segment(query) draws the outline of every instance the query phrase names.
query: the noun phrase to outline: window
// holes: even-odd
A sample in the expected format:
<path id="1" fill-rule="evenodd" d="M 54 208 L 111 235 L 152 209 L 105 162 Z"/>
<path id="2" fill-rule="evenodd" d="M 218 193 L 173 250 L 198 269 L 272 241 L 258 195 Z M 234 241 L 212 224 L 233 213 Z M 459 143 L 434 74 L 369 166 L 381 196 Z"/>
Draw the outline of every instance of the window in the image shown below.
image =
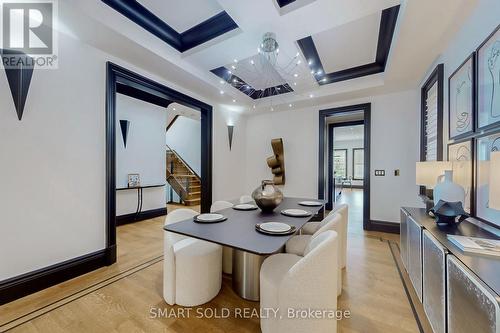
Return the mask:
<path id="1" fill-rule="evenodd" d="M 364 178 L 364 149 L 362 148 L 354 148 L 353 151 L 353 179 L 358 180 L 363 180 Z"/>
<path id="2" fill-rule="evenodd" d="M 347 149 L 334 149 L 334 175 L 335 177 L 339 177 L 346 178 L 347 176 Z"/>

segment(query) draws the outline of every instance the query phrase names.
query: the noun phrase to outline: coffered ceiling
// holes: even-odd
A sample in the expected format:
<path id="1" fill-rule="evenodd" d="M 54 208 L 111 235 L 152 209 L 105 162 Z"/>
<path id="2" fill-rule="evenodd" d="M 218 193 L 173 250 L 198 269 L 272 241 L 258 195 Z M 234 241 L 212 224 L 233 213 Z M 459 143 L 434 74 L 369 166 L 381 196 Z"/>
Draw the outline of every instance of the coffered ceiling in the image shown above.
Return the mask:
<path id="1" fill-rule="evenodd" d="M 77 0 L 73 6 L 102 28 L 103 34 L 123 36 L 127 41 L 146 51 L 144 56 L 155 55 L 156 61 L 160 59 L 179 68 L 175 76 L 184 71 L 194 86 L 200 86 L 200 94 L 246 110 L 295 105 L 305 105 L 313 99 L 350 94 L 363 93 L 369 90 L 382 90 L 387 87 L 405 84 L 411 86 L 419 82 L 424 69 L 434 60 L 439 51 L 427 48 L 453 31 L 477 0 L 368 0 L 254 0 L 250 1 L 218 0 Z M 300 63 L 289 76 L 274 71 L 272 67 L 260 62 L 257 50 L 266 31 L 275 33 L 279 46 L 281 62 L 292 59 Z M 436 35 L 421 36 L 415 23 L 431 25 Z M 410 50 L 416 50 L 412 59 L 405 59 Z M 84 32 L 89 27 L 75 26 L 76 31 Z M 427 22 L 415 22 L 421 17 L 427 17 Z M 114 53 L 108 45 L 104 51 Z M 444 18 L 439 12 L 448 12 Z M 130 55 L 118 55 L 126 59 Z M 258 75 L 264 71 L 266 75 Z"/>

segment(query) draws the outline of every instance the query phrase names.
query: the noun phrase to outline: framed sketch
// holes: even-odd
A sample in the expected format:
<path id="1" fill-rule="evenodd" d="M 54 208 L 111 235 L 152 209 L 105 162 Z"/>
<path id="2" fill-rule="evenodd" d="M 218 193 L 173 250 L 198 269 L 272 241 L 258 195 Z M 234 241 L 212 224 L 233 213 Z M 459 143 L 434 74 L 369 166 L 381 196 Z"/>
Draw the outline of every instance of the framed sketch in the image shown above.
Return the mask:
<path id="1" fill-rule="evenodd" d="M 462 63 L 458 69 L 453 72 L 449 78 L 449 101 L 448 105 L 449 109 L 449 139 L 457 139 L 473 133 L 474 129 L 474 73 L 475 53 L 473 53 Z"/>
<path id="2" fill-rule="evenodd" d="M 500 24 L 489 37 L 481 44 L 477 50 L 477 94 L 478 98 L 477 107 L 477 126 L 479 130 L 487 129 L 495 127 L 500 124 Z"/>
<path id="3" fill-rule="evenodd" d="M 128 187 L 139 187 L 140 185 L 140 175 L 138 174 L 128 174 Z"/>
<path id="4" fill-rule="evenodd" d="M 452 162 L 453 174 L 453 181 L 464 188 L 466 196 L 465 198 L 464 209 L 467 213 L 472 213 L 473 197 L 473 156 L 474 158 L 473 149 L 474 149 L 473 142 L 473 138 L 465 141 L 452 143 L 448 145 L 448 161 Z"/>
<path id="5" fill-rule="evenodd" d="M 500 226 L 500 211 L 489 208 L 489 192 L 490 154 L 494 151 L 500 151 L 500 131 L 499 133 L 486 135 L 476 139 L 476 207 L 476 217 L 484 221 Z"/>

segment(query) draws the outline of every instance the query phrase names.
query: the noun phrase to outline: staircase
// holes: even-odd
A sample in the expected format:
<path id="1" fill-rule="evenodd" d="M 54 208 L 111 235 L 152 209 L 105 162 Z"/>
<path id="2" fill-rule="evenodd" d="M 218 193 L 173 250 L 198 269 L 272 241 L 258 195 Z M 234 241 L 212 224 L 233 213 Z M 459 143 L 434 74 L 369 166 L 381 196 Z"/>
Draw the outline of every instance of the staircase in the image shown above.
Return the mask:
<path id="1" fill-rule="evenodd" d="M 181 199 L 186 206 L 200 205 L 201 199 L 201 179 L 178 154 L 167 146 L 166 157 L 166 180 Z"/>

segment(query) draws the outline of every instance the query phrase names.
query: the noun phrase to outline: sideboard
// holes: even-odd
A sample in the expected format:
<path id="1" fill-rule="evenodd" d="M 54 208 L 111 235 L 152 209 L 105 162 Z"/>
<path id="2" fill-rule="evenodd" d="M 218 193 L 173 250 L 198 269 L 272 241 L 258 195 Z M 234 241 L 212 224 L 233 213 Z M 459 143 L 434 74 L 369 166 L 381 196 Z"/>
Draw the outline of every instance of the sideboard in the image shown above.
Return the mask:
<path id="1" fill-rule="evenodd" d="M 423 208 L 402 207 L 401 214 L 400 245 L 402 261 L 434 332 L 439 333 L 500 333 L 500 258 L 486 256 L 465 254 L 446 238 L 448 234 L 496 239 L 500 239 L 497 235 L 467 220 L 456 226 L 438 226 Z"/>

